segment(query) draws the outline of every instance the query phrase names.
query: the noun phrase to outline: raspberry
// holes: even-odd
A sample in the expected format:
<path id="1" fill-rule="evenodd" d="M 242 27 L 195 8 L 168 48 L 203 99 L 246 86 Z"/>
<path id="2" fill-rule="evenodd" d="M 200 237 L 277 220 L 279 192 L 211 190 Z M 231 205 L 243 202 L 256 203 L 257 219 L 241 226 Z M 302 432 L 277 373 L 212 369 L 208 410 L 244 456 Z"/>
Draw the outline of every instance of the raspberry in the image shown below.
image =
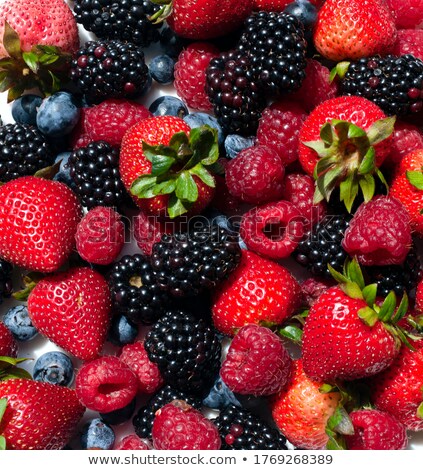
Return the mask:
<path id="1" fill-rule="evenodd" d="M 136 434 L 130 434 L 132 435 L 125 436 L 117 445 L 113 450 L 148 450 L 152 449 L 152 444 L 146 439 L 140 439 Z"/>
<path id="2" fill-rule="evenodd" d="M 170 225 L 162 222 L 156 217 L 140 212 L 133 220 L 132 226 L 134 233 L 134 237 L 138 246 L 146 256 L 151 256 L 153 245 L 161 240 L 162 235 L 166 233 L 170 233 L 168 229 Z"/>
<path id="3" fill-rule="evenodd" d="M 17 357 L 18 350 L 18 346 L 16 341 L 11 332 L 4 323 L 0 322 L 0 356 Z"/>
<path id="4" fill-rule="evenodd" d="M 405 29 L 417 29 L 423 27 L 423 13 L 422 4 L 421 0 L 387 0 L 388 5 L 391 9 L 393 11 L 393 15 L 395 19 L 395 24 L 398 30 Z"/>
<path id="5" fill-rule="evenodd" d="M 78 148 L 86 146 L 90 142 L 102 140 L 108 142 L 110 145 L 119 147 L 126 130 L 138 122 L 152 116 L 151 112 L 142 105 L 132 101 L 120 99 L 109 99 L 98 105 L 88 108 L 83 108 L 79 124 L 74 130 L 71 139 L 74 148 Z"/>
<path id="6" fill-rule="evenodd" d="M 150 361 L 144 346 L 143 342 L 135 342 L 135 343 L 124 346 L 120 355 L 119 359 L 129 367 L 138 377 L 138 392 L 150 394 L 155 392 L 165 383 L 156 364 Z"/>
<path id="7" fill-rule="evenodd" d="M 77 395 L 82 404 L 93 411 L 97 411 L 101 413 L 108 413 L 122 408 L 129 404 L 134 398 L 138 389 L 138 379 L 134 372 L 118 358 L 113 356 L 104 356 L 84 364 L 79 370 L 76 377 L 75 387 Z"/>
<path id="8" fill-rule="evenodd" d="M 77 227 L 76 237 L 76 248 L 80 256 L 85 260 L 90 263 L 102 265 L 108 265 L 114 261 L 123 247 L 124 243 L 124 225 L 119 214 L 111 208 L 98 206 L 92 209 L 85 215 Z"/>
<path id="9" fill-rule="evenodd" d="M 313 204 L 313 201 L 315 189 L 315 184 L 314 180 L 311 176 L 298 173 L 286 175 L 283 186 L 282 198 L 293 204 L 298 210 L 303 218 L 305 232 L 308 232 L 314 225 L 322 220 L 326 216 L 327 210 L 327 206 L 326 201 L 322 201 L 317 204 Z"/>
<path id="10" fill-rule="evenodd" d="M 185 402 L 180 400 L 174 400 L 156 412 L 156 416 L 154 420 L 152 432 L 154 449 L 159 450 L 219 450 L 221 446 L 221 441 L 217 427 L 200 413 Z"/>
<path id="11" fill-rule="evenodd" d="M 303 237 L 304 233 L 304 228 L 303 219 L 297 208 L 291 203 L 284 201 L 280 201 L 275 203 L 269 203 L 261 207 L 252 209 L 244 215 L 241 221 L 240 233 L 241 237 L 249 249 L 267 257 L 274 259 L 279 259 L 288 257 L 295 249 Z"/>
<path id="12" fill-rule="evenodd" d="M 280 198 L 282 191 L 282 184 L 285 172 L 284 168 L 279 157 L 275 151 L 268 147 L 261 145 L 245 149 L 239 153 L 237 157 L 229 162 L 226 167 L 226 183 L 230 194 L 245 202 L 252 204 L 259 204 Z"/>
<path id="13" fill-rule="evenodd" d="M 307 59 L 307 65 L 305 70 L 306 76 L 299 90 L 291 95 L 291 98 L 301 104 L 307 112 L 311 112 L 316 107 L 323 102 L 329 99 L 334 98 L 338 95 L 338 87 L 335 81 L 330 82 L 329 78 L 330 70 L 315 59 Z"/>
<path id="14" fill-rule="evenodd" d="M 284 100 L 276 102 L 264 110 L 260 119 L 257 134 L 257 144 L 266 146 L 272 149 L 277 153 L 284 164 L 287 165 L 298 159 L 298 134 L 307 115 L 303 108 L 297 102 Z"/>
<path id="15" fill-rule="evenodd" d="M 410 224 L 410 218 L 406 209 L 396 198 L 383 196 L 375 198 L 366 204 L 360 205 L 344 235 L 342 246 L 351 257 L 356 256 L 359 262 L 364 265 L 387 265 L 403 263 L 412 243 Z"/>
<path id="16" fill-rule="evenodd" d="M 220 51 L 212 44 L 201 42 L 191 44 L 180 53 L 178 60 L 175 65 L 174 74 L 174 86 L 178 94 L 187 105 L 195 110 L 207 111 L 213 108 L 205 91 L 206 75 L 206 70 L 212 58 L 218 57 Z"/>
<path id="17" fill-rule="evenodd" d="M 267 396 L 279 392 L 286 384 L 290 376 L 292 361 L 280 337 L 267 328 L 252 324 L 242 327 L 231 342 L 226 358 L 221 367 L 220 375 L 227 386 L 235 393 L 257 396 Z"/>
<path id="18" fill-rule="evenodd" d="M 348 450 L 405 450 L 408 444 L 406 429 L 396 418 L 385 412 L 373 409 L 365 409 L 352 411 L 350 416 L 354 429 L 354 435 L 344 435 Z"/>
<path id="19" fill-rule="evenodd" d="M 397 35 L 397 39 L 392 53 L 399 56 L 402 55 L 410 54 L 419 59 L 423 60 L 423 29 L 415 30 L 398 30 Z"/>
<path id="20" fill-rule="evenodd" d="M 335 281 L 329 279 L 307 278 L 301 285 L 304 302 L 307 307 L 311 307 L 321 294 L 327 290 L 327 289 L 336 285 Z"/>
<path id="21" fill-rule="evenodd" d="M 387 157 L 384 163 L 390 170 L 396 165 L 409 153 L 415 150 L 423 148 L 423 136 L 418 127 L 414 125 L 404 122 L 396 121 L 393 136 L 393 140 L 391 148 L 391 152 Z"/>

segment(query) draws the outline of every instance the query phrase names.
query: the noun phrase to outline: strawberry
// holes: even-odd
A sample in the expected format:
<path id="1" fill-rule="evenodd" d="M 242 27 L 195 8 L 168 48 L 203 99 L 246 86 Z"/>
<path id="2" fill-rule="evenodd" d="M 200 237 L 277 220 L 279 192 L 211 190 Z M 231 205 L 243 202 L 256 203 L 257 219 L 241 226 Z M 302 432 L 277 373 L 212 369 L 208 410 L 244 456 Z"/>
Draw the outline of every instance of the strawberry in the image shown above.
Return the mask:
<path id="1" fill-rule="evenodd" d="M 421 237 L 423 236 L 423 216 L 422 212 L 423 208 L 423 149 L 419 149 L 410 153 L 403 158 L 398 167 L 391 185 L 390 194 L 400 200 L 407 210 L 411 219 L 410 223 L 413 230 Z"/>
<path id="2" fill-rule="evenodd" d="M 378 168 L 389 153 L 395 121 L 395 117 L 387 117 L 379 107 L 365 98 L 353 96 L 342 96 L 325 101 L 316 107 L 304 122 L 299 135 L 299 161 L 304 171 L 316 179 L 315 203 L 319 202 L 324 199 L 329 200 L 331 194 L 335 187 L 340 186 L 340 197 L 350 212 L 360 188 L 366 202 L 373 198 L 375 186 L 374 173 L 384 182 L 383 176 Z"/>
<path id="3" fill-rule="evenodd" d="M 0 383 L 0 434 L 5 440 L 6 448 L 12 450 L 53 450 L 62 449 L 67 443 L 73 434 L 86 409 L 77 399 L 75 391 L 65 387 L 26 379 L 10 379 Z"/>
<path id="4" fill-rule="evenodd" d="M 261 11 L 274 11 L 283 12 L 286 7 L 294 1 L 292 0 L 254 0 L 254 9 Z M 311 4 L 312 4 L 318 7 L 322 4 L 322 0 L 309 0 Z"/>
<path id="5" fill-rule="evenodd" d="M 31 176 L 14 179 L 0 187 L 0 257 L 22 268 L 46 273 L 54 271 L 61 267 L 67 260 L 75 245 L 75 237 L 77 226 L 82 216 L 82 209 L 74 193 L 65 184 Z"/>
<path id="6" fill-rule="evenodd" d="M 105 341 L 110 321 L 111 299 L 109 288 L 105 278 L 91 268 L 84 267 L 82 268 L 73 268 L 66 272 L 57 273 L 46 277 L 37 284 L 30 294 L 28 300 L 28 312 L 33 325 L 50 340 L 79 359 L 90 360 L 97 357 Z"/>
<path id="7" fill-rule="evenodd" d="M 263 258 L 249 251 L 243 251 L 240 265 L 219 288 L 214 294 L 214 300 L 212 308 L 213 321 L 216 328 L 224 334 L 231 336 L 235 335 L 237 330 L 247 324 L 257 324 L 276 325 L 280 324 L 292 315 L 300 303 L 301 289 L 299 284 L 287 269 L 273 262 Z"/>
<path id="8" fill-rule="evenodd" d="M 358 263 L 354 260 L 346 264 L 343 275 L 330 268 L 339 285 L 325 290 L 313 304 L 305 322 L 302 339 L 302 355 L 304 371 L 311 379 L 333 383 L 338 380 L 353 380 L 374 375 L 390 366 L 399 352 L 404 333 L 396 324 L 407 313 L 408 303 L 405 295 L 397 310 L 395 294 L 391 292 L 381 305 L 376 305 L 377 284 L 366 286 Z"/>
<path id="9" fill-rule="evenodd" d="M 318 52 L 326 58 L 335 61 L 340 61 L 344 59 L 357 59 L 378 54 L 384 55 L 391 50 L 396 40 L 397 33 L 394 19 L 384 0 L 326 0 L 319 12 L 314 31 L 313 41 Z"/>
<path id="10" fill-rule="evenodd" d="M 210 169 L 218 158 L 217 131 L 207 126 L 192 129 L 180 118 L 172 116 L 159 116 L 143 120 L 128 130 L 123 139 L 120 156 L 120 172 L 123 183 L 133 197 L 136 204 L 146 213 L 174 218 L 182 214 L 186 216 L 201 212 L 213 198 L 215 181 Z"/>
<path id="11" fill-rule="evenodd" d="M 67 79 L 71 56 L 79 48 L 79 38 L 77 24 L 72 12 L 68 5 L 62 0 L 5 0 L 0 6 L 0 69 L 2 73 L 0 83 L 0 91 L 9 90 L 9 101 L 21 96 L 24 90 L 34 88 L 35 84 L 46 94 L 60 90 L 60 79 Z"/>
<path id="12" fill-rule="evenodd" d="M 0 356 L 8 356 L 17 357 L 18 346 L 11 332 L 4 323 L 0 322 Z"/>

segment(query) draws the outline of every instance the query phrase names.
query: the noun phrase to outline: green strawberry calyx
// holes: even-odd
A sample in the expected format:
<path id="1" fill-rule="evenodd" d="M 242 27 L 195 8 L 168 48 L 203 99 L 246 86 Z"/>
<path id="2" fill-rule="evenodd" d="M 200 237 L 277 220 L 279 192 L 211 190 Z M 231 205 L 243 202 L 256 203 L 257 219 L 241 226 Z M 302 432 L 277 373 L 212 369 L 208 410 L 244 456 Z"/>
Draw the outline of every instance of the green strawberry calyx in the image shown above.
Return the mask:
<path id="1" fill-rule="evenodd" d="M 7 407 L 7 399 L 5 398 L 0 398 L 0 425 Z M 0 435 L 0 450 L 6 450 L 6 440 L 4 436 L 2 435 Z"/>
<path id="2" fill-rule="evenodd" d="M 58 47 L 47 45 L 35 45 L 30 51 L 26 52 L 21 50 L 21 44 L 19 36 L 13 28 L 5 21 L 3 40 L 3 45 L 9 57 L 0 59 L 0 93 L 8 91 L 7 100 L 10 102 L 22 96 L 25 90 L 30 90 L 35 88 L 39 89 L 45 97 L 60 90 L 62 81 L 69 81 L 69 72 L 72 58 L 71 54 L 65 53 Z"/>
<path id="3" fill-rule="evenodd" d="M 388 190 L 388 185 L 383 175 L 376 165 L 376 154 L 374 146 L 386 139 L 394 132 L 395 117 L 387 117 L 373 123 L 367 131 L 350 122 L 336 119 L 326 123 L 320 129 L 320 140 L 302 143 L 317 153 L 319 160 L 314 169 L 314 177 L 316 181 L 316 187 L 314 197 L 314 204 L 326 199 L 328 202 L 334 189 L 339 186 L 340 190 L 340 198 L 350 213 L 355 199 L 361 189 L 365 203 L 373 198 L 375 191 L 375 175 L 380 179 Z"/>
<path id="4" fill-rule="evenodd" d="M 0 381 L 3 381 L 15 378 L 32 379 L 31 375 L 24 369 L 18 367 L 18 365 L 30 359 L 26 358 L 15 358 L 4 356 L 0 356 Z"/>
<path id="5" fill-rule="evenodd" d="M 160 6 L 159 10 L 148 18 L 149 20 L 155 24 L 161 23 L 162 22 L 172 14 L 173 10 L 173 1 L 171 0 L 151 0 L 151 2 L 155 4 Z"/>
<path id="6" fill-rule="evenodd" d="M 191 129 L 189 136 L 183 132 L 174 133 L 168 146 L 162 145 L 152 146 L 143 141 L 143 153 L 152 165 L 151 173 L 140 176 L 132 184 L 130 190 L 131 194 L 140 198 L 153 198 L 160 195 L 170 195 L 167 210 L 171 219 L 188 212 L 199 197 L 198 187 L 195 177 L 211 188 L 215 187 L 214 173 L 219 173 L 221 169 L 218 163 L 219 151 L 217 130 L 206 125 Z"/>
<path id="7" fill-rule="evenodd" d="M 406 177 L 410 184 L 419 190 L 423 190 L 423 168 L 419 171 L 420 170 L 412 171 L 406 171 Z"/>

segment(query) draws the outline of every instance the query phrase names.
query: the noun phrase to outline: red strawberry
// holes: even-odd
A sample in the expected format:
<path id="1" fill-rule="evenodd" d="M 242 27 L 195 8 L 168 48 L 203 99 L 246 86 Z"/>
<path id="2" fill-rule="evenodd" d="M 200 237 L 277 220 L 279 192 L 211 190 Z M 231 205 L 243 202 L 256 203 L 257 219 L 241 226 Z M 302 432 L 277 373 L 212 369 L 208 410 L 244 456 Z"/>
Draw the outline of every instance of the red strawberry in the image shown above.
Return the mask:
<path id="1" fill-rule="evenodd" d="M 62 449 L 70 439 L 83 415 L 85 409 L 77 399 L 75 391 L 68 388 L 41 382 L 24 379 L 10 379 L 0 383 L 0 433 L 6 439 L 6 448 L 13 450 L 55 450 Z M 6 407 L 2 417 L 1 408 L 2 399 L 6 399 Z"/>
<path id="2" fill-rule="evenodd" d="M 0 356 L 17 357 L 18 346 L 11 332 L 4 324 L 5 323 L 0 322 Z"/>
<path id="3" fill-rule="evenodd" d="M 270 324 L 280 324 L 292 315 L 300 302 L 301 289 L 298 283 L 287 269 L 274 262 L 265 259 L 249 251 L 243 251 L 240 265 L 219 288 L 216 292 L 212 308 L 213 320 L 216 327 L 220 332 L 232 336 L 236 333 L 236 330 L 250 323 L 255 324 L 265 323 Z"/>
<path id="4" fill-rule="evenodd" d="M 105 341 L 110 321 L 111 304 L 109 288 L 105 278 L 91 268 L 73 268 L 66 272 L 57 273 L 41 280 L 32 291 L 28 299 L 28 307 L 29 315 L 34 326 L 44 335 L 66 351 L 83 360 L 90 360 L 97 357 Z"/>
<path id="5" fill-rule="evenodd" d="M 336 61 L 340 61 L 344 59 L 357 59 L 378 54 L 384 55 L 390 51 L 396 39 L 396 29 L 394 19 L 384 0 L 326 0 L 319 12 L 314 31 L 314 44 L 319 53 L 326 58 Z"/>
<path id="6" fill-rule="evenodd" d="M 55 271 L 65 263 L 74 248 L 77 225 L 82 216 L 82 209 L 74 193 L 65 184 L 30 176 L 18 178 L 7 183 L 0 187 L 0 257 L 22 268 L 42 272 L 50 272 Z"/>
<path id="7" fill-rule="evenodd" d="M 420 280 L 420 281 L 417 286 L 415 302 L 415 306 L 417 311 L 421 314 L 423 313 L 423 280 Z"/>
<path id="8" fill-rule="evenodd" d="M 201 212 L 210 202 L 214 193 L 215 180 L 209 169 L 218 159 L 217 131 L 206 126 L 192 129 L 180 118 L 172 116 L 159 116 L 143 120 L 128 130 L 123 139 L 120 156 L 120 173 L 126 188 L 132 195 L 137 205 L 147 213 L 154 215 L 169 216 L 173 218 L 183 214 L 188 215 Z"/>

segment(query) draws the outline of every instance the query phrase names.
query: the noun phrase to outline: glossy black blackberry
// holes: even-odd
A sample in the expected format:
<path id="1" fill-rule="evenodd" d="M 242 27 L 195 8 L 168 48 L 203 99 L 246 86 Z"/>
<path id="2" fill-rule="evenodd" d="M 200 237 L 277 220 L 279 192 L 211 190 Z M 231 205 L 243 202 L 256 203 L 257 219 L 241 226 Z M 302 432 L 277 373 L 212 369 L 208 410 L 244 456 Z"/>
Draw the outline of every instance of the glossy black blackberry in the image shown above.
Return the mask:
<path id="1" fill-rule="evenodd" d="M 31 126 L 24 124 L 8 124 L 0 128 L 0 182 L 7 182 L 22 176 L 32 175 L 41 169 L 52 165 L 54 158 L 53 153 L 46 139 L 36 127 Z"/>
<path id="2" fill-rule="evenodd" d="M 164 313 L 169 304 L 169 298 L 166 292 L 162 291 L 157 283 L 155 275 L 148 259 L 140 254 L 123 256 L 119 261 L 113 264 L 109 277 L 109 282 L 115 311 L 119 312 L 131 320 L 138 323 L 151 324 L 158 320 Z"/>
<path id="3" fill-rule="evenodd" d="M 254 13 L 246 20 L 243 33 L 238 46 L 239 51 L 249 56 L 251 61 L 251 72 L 267 95 L 272 96 L 296 90 L 300 87 L 305 75 L 307 43 L 304 37 L 304 26 L 296 17 L 282 13 L 261 11 Z"/>
<path id="4" fill-rule="evenodd" d="M 245 409 L 231 405 L 220 412 L 219 416 L 213 420 L 214 424 L 218 427 L 222 443 L 221 450 L 287 450 L 287 440 L 277 429 L 272 427 L 262 419 Z"/>
<path id="5" fill-rule="evenodd" d="M 155 323 L 147 334 L 144 345 L 149 358 L 152 362 L 156 363 L 166 383 L 177 389 L 196 394 L 200 394 L 210 389 L 220 369 L 221 345 L 215 330 L 204 318 L 179 310 L 168 312 Z"/>
<path id="6" fill-rule="evenodd" d="M 349 224 L 350 216 L 344 215 L 327 216 L 311 230 L 304 240 L 301 241 L 293 254 L 298 263 L 306 267 L 315 276 L 328 278 L 332 277 L 327 266 L 329 264 L 336 270 L 342 273 L 344 262 L 348 255 L 341 246 L 345 231 Z"/>
<path id="7" fill-rule="evenodd" d="M 161 8 L 148 0 L 76 0 L 74 6 L 74 11 L 77 22 L 83 25 L 85 29 L 92 32 L 100 39 L 117 39 L 123 41 L 128 41 L 142 47 L 147 47 L 152 43 L 158 41 L 160 36 L 159 31 L 160 25 L 154 23 L 147 18 Z"/>
<path id="8" fill-rule="evenodd" d="M 12 292 L 12 272 L 13 268 L 11 264 L 0 258 L 0 304 L 4 298 L 6 298 L 10 296 Z"/>
<path id="9" fill-rule="evenodd" d="M 406 115 L 419 112 L 423 109 L 423 101 L 422 97 L 423 87 L 423 61 L 411 55 L 395 56 L 389 55 L 385 57 L 376 56 L 364 58 L 350 64 L 344 77 L 341 81 L 341 92 L 345 95 L 354 95 L 366 98 L 374 102 L 388 115 Z"/>
<path id="10" fill-rule="evenodd" d="M 131 43 L 126 43 L 116 40 L 108 41 L 88 41 L 76 54 L 72 62 L 71 78 L 79 89 L 85 96 L 89 102 L 97 103 L 109 98 L 131 98 L 141 95 L 148 83 L 149 73 L 141 47 Z"/>
<path id="11" fill-rule="evenodd" d="M 201 399 L 195 396 L 180 390 L 175 389 L 168 385 L 166 385 L 157 392 L 156 394 L 152 396 L 144 407 L 140 408 L 132 420 L 135 432 L 140 438 L 151 438 L 152 427 L 156 412 L 161 408 L 174 400 L 182 400 L 200 411 L 202 404 Z"/>
<path id="12" fill-rule="evenodd" d="M 96 141 L 74 151 L 69 158 L 68 164 L 71 177 L 75 184 L 75 191 L 84 206 L 90 209 L 97 206 L 104 206 L 118 208 L 125 204 L 127 200 L 127 193 L 120 177 L 119 168 L 119 150 L 110 146 L 107 142 L 101 141 Z"/>
<path id="13" fill-rule="evenodd" d="M 207 289 L 214 288 L 230 274 L 239 264 L 241 257 L 241 250 L 238 243 L 238 236 L 218 226 L 206 226 L 187 232 L 178 233 L 171 235 L 163 235 L 162 239 L 153 246 L 151 258 L 152 265 L 156 273 L 159 284 L 172 295 L 178 297 L 184 297 L 197 295 Z"/>
<path id="14" fill-rule="evenodd" d="M 370 283 L 376 282 L 378 286 L 378 295 L 385 297 L 392 291 L 400 298 L 406 292 L 410 297 L 410 293 L 416 288 L 418 282 L 421 277 L 422 273 L 421 261 L 416 251 L 413 248 L 409 253 L 405 261 L 402 265 L 374 266 L 375 267 L 370 266 L 366 268 Z"/>
<path id="15" fill-rule="evenodd" d="M 226 134 L 255 135 L 261 114 L 266 105 L 266 101 L 257 81 L 252 74 L 251 62 L 247 55 L 233 50 L 223 53 L 218 57 L 211 60 L 206 71 L 206 91 L 210 100 L 214 107 L 214 112 L 221 126 Z"/>

